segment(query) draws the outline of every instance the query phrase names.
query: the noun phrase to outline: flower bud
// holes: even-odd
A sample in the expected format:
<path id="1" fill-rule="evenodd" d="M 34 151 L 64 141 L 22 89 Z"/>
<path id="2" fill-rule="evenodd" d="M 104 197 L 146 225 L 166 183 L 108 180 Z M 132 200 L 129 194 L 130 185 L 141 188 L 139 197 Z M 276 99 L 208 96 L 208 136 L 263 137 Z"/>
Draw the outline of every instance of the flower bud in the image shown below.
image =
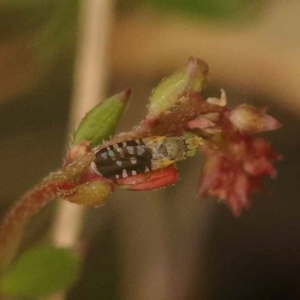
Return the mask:
<path id="1" fill-rule="evenodd" d="M 208 67 L 206 63 L 202 60 L 191 57 L 185 70 L 177 72 L 170 76 L 162 80 L 160 83 L 153 91 L 149 101 L 148 112 L 147 118 L 156 118 L 161 114 L 165 112 L 170 111 L 175 107 L 179 105 L 188 100 L 190 94 L 196 92 L 200 92 L 205 84 L 208 71 Z"/>
<path id="2" fill-rule="evenodd" d="M 131 92 L 130 88 L 105 100 L 88 112 L 80 124 L 74 135 L 72 145 L 76 145 L 84 141 L 89 142 L 91 147 L 101 144 L 105 140 L 109 139 L 110 136 L 113 135 L 117 124 L 124 110 L 129 99 L 130 99 Z"/>
<path id="3" fill-rule="evenodd" d="M 79 185 L 68 191 L 59 195 L 63 199 L 76 204 L 88 206 L 99 206 L 103 204 L 107 198 L 112 192 L 112 188 L 110 184 L 105 180 L 100 178 L 97 180 L 89 181 Z"/>
<path id="4" fill-rule="evenodd" d="M 281 125 L 276 119 L 266 114 L 265 109 L 259 109 L 246 104 L 239 106 L 231 111 L 229 116 L 229 120 L 230 120 L 233 126 L 241 132 L 249 134 L 252 134 L 260 132 L 278 129 Z"/>

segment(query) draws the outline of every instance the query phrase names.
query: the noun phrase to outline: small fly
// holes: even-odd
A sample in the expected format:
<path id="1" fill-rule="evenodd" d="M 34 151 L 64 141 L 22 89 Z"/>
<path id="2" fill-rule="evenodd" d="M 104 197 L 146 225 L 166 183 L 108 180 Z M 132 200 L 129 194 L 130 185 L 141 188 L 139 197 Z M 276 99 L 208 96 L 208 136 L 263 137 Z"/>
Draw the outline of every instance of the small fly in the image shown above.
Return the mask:
<path id="1" fill-rule="evenodd" d="M 178 161 L 182 161 L 189 157 L 194 155 L 199 145 L 203 143 L 203 138 L 196 136 L 185 135 L 187 136 L 156 136 L 126 141 L 110 145 L 103 149 L 99 150 L 96 154 L 91 166 L 93 172 L 111 180 L 130 177 L 139 174 L 148 172 L 166 167 Z"/>

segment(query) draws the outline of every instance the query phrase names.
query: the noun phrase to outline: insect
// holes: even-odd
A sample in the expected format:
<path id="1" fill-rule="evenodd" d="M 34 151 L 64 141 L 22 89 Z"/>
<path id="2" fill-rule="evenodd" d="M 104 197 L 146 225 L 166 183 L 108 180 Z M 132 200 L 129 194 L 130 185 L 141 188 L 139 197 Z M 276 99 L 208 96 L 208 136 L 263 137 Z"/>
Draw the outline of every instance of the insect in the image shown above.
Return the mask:
<path id="1" fill-rule="evenodd" d="M 107 147 L 98 151 L 91 165 L 91 170 L 95 173 L 112 180 L 116 180 L 133 176 L 138 174 L 145 173 L 164 168 L 178 161 L 184 160 L 188 157 L 194 155 L 199 145 L 204 142 L 202 137 L 187 135 L 185 136 L 156 136 L 126 141 L 110 145 Z"/>

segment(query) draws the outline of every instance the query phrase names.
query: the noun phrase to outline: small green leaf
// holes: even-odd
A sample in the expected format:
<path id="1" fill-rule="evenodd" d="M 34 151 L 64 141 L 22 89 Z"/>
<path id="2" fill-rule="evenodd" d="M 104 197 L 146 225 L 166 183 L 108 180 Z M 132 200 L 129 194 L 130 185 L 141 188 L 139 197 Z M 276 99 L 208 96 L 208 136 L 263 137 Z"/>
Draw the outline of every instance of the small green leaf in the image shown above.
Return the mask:
<path id="1" fill-rule="evenodd" d="M 148 112 L 148 118 L 156 117 L 177 105 L 179 101 L 183 101 L 188 99 L 188 94 L 195 92 L 200 92 L 205 84 L 208 71 L 208 67 L 206 63 L 202 60 L 191 57 L 185 70 L 177 72 L 161 81 L 157 87 L 153 91 L 149 101 Z"/>
<path id="2" fill-rule="evenodd" d="M 90 142 L 91 146 L 95 146 L 101 144 L 103 140 L 107 140 L 114 132 L 117 124 L 124 110 L 129 99 L 131 94 L 131 90 L 126 90 L 109 98 L 103 101 L 98 105 L 94 107 L 91 111 L 89 111 L 80 124 L 76 132 L 75 132 L 72 144 L 76 145 L 83 141 L 86 141 Z"/>
<path id="3" fill-rule="evenodd" d="M 70 250 L 54 248 L 49 246 L 41 246 L 41 247 L 30 250 L 24 253 L 16 263 L 10 266 L 0 280 L 0 289 L 1 293 L 11 296 L 39 297 L 43 297 L 67 288 L 73 283 L 76 278 L 78 270 L 78 261 L 74 254 Z"/>

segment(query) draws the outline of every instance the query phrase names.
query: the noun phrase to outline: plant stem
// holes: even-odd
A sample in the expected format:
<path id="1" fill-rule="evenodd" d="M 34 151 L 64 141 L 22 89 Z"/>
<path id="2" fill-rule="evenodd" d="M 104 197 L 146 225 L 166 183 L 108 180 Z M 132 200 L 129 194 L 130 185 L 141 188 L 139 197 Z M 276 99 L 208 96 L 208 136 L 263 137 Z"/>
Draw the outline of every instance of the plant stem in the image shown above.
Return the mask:
<path id="1" fill-rule="evenodd" d="M 77 183 L 75 179 L 82 174 L 82 173 L 89 165 L 94 153 L 91 151 L 81 157 L 73 163 L 68 164 L 56 172 L 51 173 L 35 187 L 24 195 L 12 208 L 4 219 L 0 227 L 0 269 L 9 263 L 13 259 L 19 244 L 24 228 L 31 219 L 42 207 L 53 199 L 60 197 L 67 193 L 70 189 L 75 188 Z"/>
<path id="2" fill-rule="evenodd" d="M 60 188 L 63 188 L 67 181 L 64 174 L 60 171 L 52 173 L 34 188 L 26 193 L 11 209 L 4 219 L 0 229 L 0 268 L 8 264 L 13 259 L 19 244 L 24 229 L 26 225 L 35 214 L 45 205 L 54 198 Z"/>

